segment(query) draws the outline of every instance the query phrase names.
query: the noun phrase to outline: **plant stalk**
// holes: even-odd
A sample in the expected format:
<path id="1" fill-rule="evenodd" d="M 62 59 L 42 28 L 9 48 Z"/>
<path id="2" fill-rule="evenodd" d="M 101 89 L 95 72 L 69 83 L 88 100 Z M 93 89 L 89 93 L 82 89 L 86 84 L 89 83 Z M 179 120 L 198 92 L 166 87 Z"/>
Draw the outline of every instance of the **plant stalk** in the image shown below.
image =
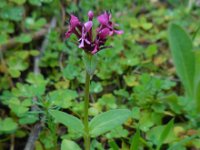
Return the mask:
<path id="1" fill-rule="evenodd" d="M 84 140 L 85 150 L 90 150 L 90 141 L 89 128 L 88 121 L 89 123 L 88 116 L 89 100 L 89 90 L 90 80 L 90 76 L 86 70 L 86 74 L 85 87 L 85 91 L 84 106 L 84 131 L 85 129 Z"/>

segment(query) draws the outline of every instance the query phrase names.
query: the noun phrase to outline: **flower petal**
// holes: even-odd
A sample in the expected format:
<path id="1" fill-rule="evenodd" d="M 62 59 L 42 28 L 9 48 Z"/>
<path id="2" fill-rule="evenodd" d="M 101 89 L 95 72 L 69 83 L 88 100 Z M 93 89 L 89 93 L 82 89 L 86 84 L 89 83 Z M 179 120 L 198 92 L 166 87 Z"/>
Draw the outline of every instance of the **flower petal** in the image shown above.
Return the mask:
<path id="1" fill-rule="evenodd" d="M 98 16 L 97 20 L 98 18 L 99 23 L 103 25 L 107 25 L 109 22 L 109 14 L 106 12 L 104 13 L 99 16 Z"/>
<path id="2" fill-rule="evenodd" d="M 81 24 L 79 20 L 76 16 L 72 15 L 70 15 L 71 19 L 70 17 L 70 24 L 71 28 L 75 28 L 76 26 Z"/>
<path id="3" fill-rule="evenodd" d="M 69 38 L 73 32 L 72 31 L 70 28 L 65 34 L 65 38 Z"/>
<path id="4" fill-rule="evenodd" d="M 84 46 L 84 40 L 82 38 L 80 45 L 79 43 L 79 48 L 83 48 Z"/>
<path id="5" fill-rule="evenodd" d="M 99 32 L 99 36 L 101 39 L 105 39 L 110 33 L 110 29 L 109 28 L 105 28 L 103 29 Z"/>
<path id="6" fill-rule="evenodd" d="M 94 49 L 91 53 L 94 54 L 98 52 L 98 45 L 96 45 Z"/>
<path id="7" fill-rule="evenodd" d="M 114 30 L 114 33 L 119 34 L 123 34 L 125 32 L 122 30 Z"/>
<path id="8" fill-rule="evenodd" d="M 85 39 L 85 41 L 87 44 L 91 44 L 91 42 L 87 39 Z"/>
<path id="9" fill-rule="evenodd" d="M 87 32 L 91 29 L 93 24 L 92 21 L 89 21 L 84 24 L 85 30 L 85 32 Z"/>

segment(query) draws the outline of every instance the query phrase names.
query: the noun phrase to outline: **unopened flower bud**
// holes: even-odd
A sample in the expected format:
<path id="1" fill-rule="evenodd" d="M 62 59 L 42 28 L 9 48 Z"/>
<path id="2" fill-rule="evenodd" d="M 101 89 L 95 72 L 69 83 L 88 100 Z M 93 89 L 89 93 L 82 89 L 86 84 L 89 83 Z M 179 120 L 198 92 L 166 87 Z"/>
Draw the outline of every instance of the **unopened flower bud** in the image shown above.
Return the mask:
<path id="1" fill-rule="evenodd" d="M 88 13 L 88 17 L 90 21 L 93 19 L 94 15 L 93 11 L 90 10 Z"/>

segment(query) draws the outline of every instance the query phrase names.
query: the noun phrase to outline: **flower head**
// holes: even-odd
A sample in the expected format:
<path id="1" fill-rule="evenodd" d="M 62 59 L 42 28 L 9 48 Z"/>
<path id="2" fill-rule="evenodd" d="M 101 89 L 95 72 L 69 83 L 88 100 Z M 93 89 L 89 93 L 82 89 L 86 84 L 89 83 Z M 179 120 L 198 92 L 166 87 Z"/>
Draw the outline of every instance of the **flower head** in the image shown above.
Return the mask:
<path id="1" fill-rule="evenodd" d="M 70 26 L 68 30 L 65 34 L 66 38 L 68 38 L 72 35 L 70 34 L 74 34 L 77 36 L 79 44 L 79 48 L 81 48 L 86 52 L 92 54 L 94 54 L 103 49 L 109 46 L 105 46 L 106 41 L 109 36 L 113 36 L 115 34 L 123 34 L 123 31 L 121 30 L 116 30 L 116 28 L 114 27 L 118 26 L 118 25 L 112 22 L 111 19 L 112 17 L 110 13 L 106 12 L 105 12 L 97 17 L 99 24 L 98 28 L 96 30 L 95 38 L 93 38 L 92 30 L 93 24 L 92 20 L 93 20 L 94 15 L 92 11 L 89 11 L 88 14 L 88 21 L 84 23 L 81 23 L 77 17 L 73 15 L 70 15 Z"/>

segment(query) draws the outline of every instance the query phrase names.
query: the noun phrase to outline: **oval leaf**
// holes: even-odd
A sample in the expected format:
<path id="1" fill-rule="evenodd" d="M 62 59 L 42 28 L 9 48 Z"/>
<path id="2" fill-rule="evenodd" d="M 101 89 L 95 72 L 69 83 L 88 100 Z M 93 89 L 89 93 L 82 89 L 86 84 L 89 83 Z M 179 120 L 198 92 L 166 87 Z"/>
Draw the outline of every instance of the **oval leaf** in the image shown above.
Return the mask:
<path id="1" fill-rule="evenodd" d="M 192 41 L 188 35 L 180 26 L 175 24 L 171 24 L 169 28 L 169 42 L 170 48 L 177 73 L 183 84 L 185 88 L 187 95 L 192 98 L 194 97 L 194 84 L 195 66 L 195 59 L 194 54 L 192 50 Z"/>
<path id="2" fill-rule="evenodd" d="M 122 124 L 127 120 L 131 113 L 129 110 L 125 109 L 117 109 L 115 110 L 111 110 L 107 112 L 101 113 L 103 114 L 98 115 L 92 119 L 90 123 L 89 122 L 90 133 L 92 137 L 96 137 L 104 133 L 109 131 L 117 126 L 121 125 Z"/>
<path id="3" fill-rule="evenodd" d="M 64 139 L 61 144 L 61 150 L 81 150 L 81 148 L 74 142 L 70 140 Z"/>
<path id="4" fill-rule="evenodd" d="M 73 116 L 63 112 L 56 110 L 51 110 L 50 113 L 54 118 L 56 122 L 58 122 L 63 124 L 69 128 L 80 133 L 83 133 L 83 128 L 84 128 L 83 124 L 80 119 L 77 118 Z"/>

